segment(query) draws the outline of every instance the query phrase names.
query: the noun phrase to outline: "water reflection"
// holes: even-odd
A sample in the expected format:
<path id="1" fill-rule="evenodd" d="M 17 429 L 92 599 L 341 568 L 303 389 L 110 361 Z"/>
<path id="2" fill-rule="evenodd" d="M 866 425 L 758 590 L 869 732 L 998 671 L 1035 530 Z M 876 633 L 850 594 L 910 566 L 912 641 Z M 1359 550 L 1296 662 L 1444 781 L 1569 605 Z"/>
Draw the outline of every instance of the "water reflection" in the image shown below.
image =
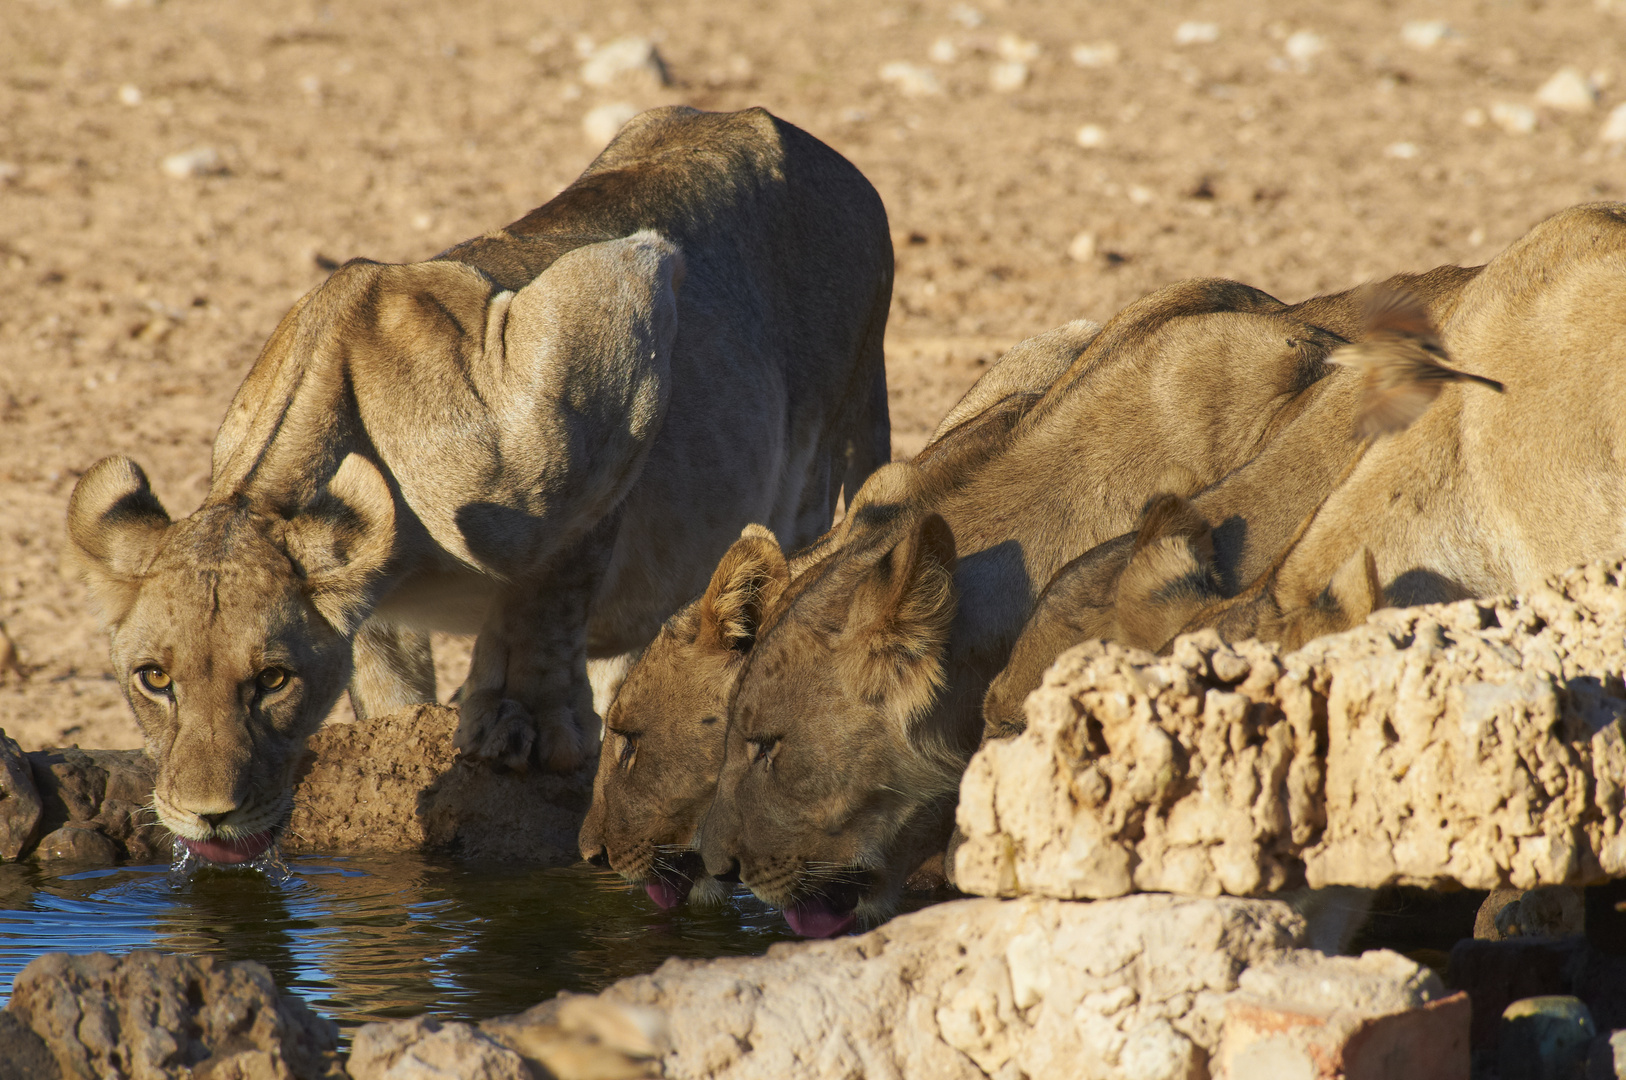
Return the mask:
<path id="1" fill-rule="evenodd" d="M 8 997 L 13 976 L 34 956 L 53 951 L 125 951 L 142 947 L 263 962 L 281 986 L 345 1025 L 430 1012 L 461 1020 L 519 1011 L 564 989 L 593 992 L 624 976 L 652 971 L 669 956 L 702 957 L 762 953 L 770 943 L 792 937 L 778 916 L 745 897 L 721 908 L 661 912 L 640 893 L 629 893 L 616 876 L 582 867 L 557 869 L 442 863 L 416 856 L 294 859 L 284 876 L 243 869 L 203 868 L 183 877 L 164 867 L 126 867 L 60 875 L 28 865 L 0 865 L 0 998 Z"/>

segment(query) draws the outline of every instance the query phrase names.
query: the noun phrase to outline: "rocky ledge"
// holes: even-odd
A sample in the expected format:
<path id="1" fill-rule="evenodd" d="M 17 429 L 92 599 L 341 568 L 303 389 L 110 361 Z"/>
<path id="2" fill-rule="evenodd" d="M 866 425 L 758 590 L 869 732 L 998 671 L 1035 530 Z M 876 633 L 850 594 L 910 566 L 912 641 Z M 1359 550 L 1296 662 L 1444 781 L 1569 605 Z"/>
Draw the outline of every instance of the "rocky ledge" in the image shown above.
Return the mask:
<path id="1" fill-rule="evenodd" d="M 569 776 L 500 773 L 458 762 L 452 744 L 457 712 L 445 706 L 425 705 L 388 715 L 324 728 L 310 739 L 283 851 L 334 853 L 438 851 L 460 856 L 562 864 L 578 860 L 576 834 L 590 798 L 593 772 L 587 768 Z M 0 862 L 31 856 L 41 861 L 107 862 L 169 860 L 170 838 L 149 809 L 155 777 L 153 763 L 142 750 L 55 749 L 25 753 L 0 730 Z"/>
<path id="2" fill-rule="evenodd" d="M 1229 648 L 1210 633 L 1178 639 L 1169 657 L 1089 642 L 1062 655 L 1027 702 L 1028 731 L 980 750 L 962 783 L 957 884 L 978 895 L 1104 898 L 1145 890 L 1197 895 L 1252 895 L 1292 887 L 1418 885 L 1485 889 L 1588 884 L 1626 875 L 1621 813 L 1625 773 L 1626 564 L 1610 561 L 1567 571 L 1525 596 L 1377 612 L 1364 626 L 1286 654 L 1253 641 Z"/>

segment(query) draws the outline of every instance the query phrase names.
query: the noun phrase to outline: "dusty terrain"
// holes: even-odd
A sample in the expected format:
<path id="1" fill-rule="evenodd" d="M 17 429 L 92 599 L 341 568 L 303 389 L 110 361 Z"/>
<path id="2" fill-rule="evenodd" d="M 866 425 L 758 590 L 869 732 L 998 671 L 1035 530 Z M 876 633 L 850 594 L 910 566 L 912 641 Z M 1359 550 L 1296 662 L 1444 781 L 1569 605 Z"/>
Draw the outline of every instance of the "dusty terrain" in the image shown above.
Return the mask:
<path id="1" fill-rule="evenodd" d="M 1208 274 L 1240 278 L 1290 301 L 1399 269 L 1481 261 L 1541 217 L 1575 202 L 1626 196 L 1626 0 L 1402 3 L 1080 5 L 1057 0 L 962 3 L 492 2 L 317 5 L 300 0 L 224 5 L 196 0 L 12 0 L 0 25 L 0 625 L 0 724 L 27 749 L 66 743 L 113 747 L 139 744 L 82 590 L 58 573 L 61 518 L 74 478 L 102 454 L 125 451 L 143 462 L 173 514 L 189 511 L 206 491 L 211 436 L 236 385 L 286 307 L 347 257 L 413 261 L 520 215 L 569 183 L 607 138 L 601 107 L 687 103 L 714 110 L 761 104 L 828 141 L 865 171 L 887 201 L 899 263 L 888 345 L 896 453 L 911 454 L 953 399 L 1005 345 L 1080 315 L 1098 318 L 1168 280 Z M 594 51 L 629 34 L 655 40 L 666 71 L 605 72 Z M 444 690 L 454 683 L 460 643 L 447 641 Z"/>

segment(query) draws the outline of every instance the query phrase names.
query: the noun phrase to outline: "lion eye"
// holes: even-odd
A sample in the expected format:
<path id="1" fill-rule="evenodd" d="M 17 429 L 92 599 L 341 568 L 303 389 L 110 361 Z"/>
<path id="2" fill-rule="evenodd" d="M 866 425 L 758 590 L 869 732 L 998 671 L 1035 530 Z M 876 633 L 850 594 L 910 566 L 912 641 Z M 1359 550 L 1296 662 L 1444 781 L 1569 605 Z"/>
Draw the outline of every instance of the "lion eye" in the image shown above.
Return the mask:
<path id="1" fill-rule="evenodd" d="M 172 685 L 172 677 L 161 668 L 155 665 L 147 665 L 137 670 L 137 676 L 143 687 L 150 692 L 157 695 L 164 695 L 170 693 Z"/>
<path id="2" fill-rule="evenodd" d="M 272 667 L 261 671 L 257 677 L 257 683 L 263 690 L 270 691 L 278 690 L 285 685 L 288 679 L 288 673 L 284 668 Z"/>
<path id="3" fill-rule="evenodd" d="M 630 767 L 632 761 L 636 753 L 637 744 L 635 735 L 622 732 L 618 732 L 621 742 L 618 757 L 618 765 L 624 768 Z"/>

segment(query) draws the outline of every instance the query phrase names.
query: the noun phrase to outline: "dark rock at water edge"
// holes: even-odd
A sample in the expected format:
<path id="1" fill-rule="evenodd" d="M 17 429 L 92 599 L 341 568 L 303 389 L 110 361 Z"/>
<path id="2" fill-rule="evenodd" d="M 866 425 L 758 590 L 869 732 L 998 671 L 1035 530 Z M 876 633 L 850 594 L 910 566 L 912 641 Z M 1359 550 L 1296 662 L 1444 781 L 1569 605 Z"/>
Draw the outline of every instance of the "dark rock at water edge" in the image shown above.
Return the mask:
<path id="1" fill-rule="evenodd" d="M 18 745 L 0 729 L 0 861 L 14 861 L 32 845 L 38 834 L 43 807 L 28 760 Z"/>

